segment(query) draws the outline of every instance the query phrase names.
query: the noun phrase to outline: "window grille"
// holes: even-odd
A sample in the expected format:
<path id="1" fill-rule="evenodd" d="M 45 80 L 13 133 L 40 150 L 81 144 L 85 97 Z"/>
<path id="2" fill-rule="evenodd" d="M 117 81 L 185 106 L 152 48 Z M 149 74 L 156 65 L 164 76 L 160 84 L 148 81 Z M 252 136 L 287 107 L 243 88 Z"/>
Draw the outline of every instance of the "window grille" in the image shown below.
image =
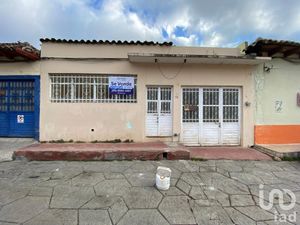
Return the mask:
<path id="1" fill-rule="evenodd" d="M 134 90 L 132 95 L 110 94 L 109 91 L 109 77 L 117 75 L 95 75 L 73 74 L 50 74 L 50 96 L 51 102 L 60 103 L 89 103 L 87 102 L 96 103 L 137 103 L 136 94 L 136 76 L 130 76 L 134 78 Z"/>
<path id="2" fill-rule="evenodd" d="M 0 111 L 10 111 L 19 112 L 21 111 L 30 112 L 34 111 L 34 81 L 17 81 L 19 80 L 13 81 L 0 81 Z"/>
<path id="3" fill-rule="evenodd" d="M 231 122 L 235 123 L 239 122 L 239 110 L 240 89 L 236 88 L 183 88 L 182 95 L 182 122 L 186 123 L 189 122 L 199 122 L 199 101 L 202 92 L 202 102 L 200 103 L 200 107 L 202 118 L 202 122 L 207 123 Z"/>
<path id="4" fill-rule="evenodd" d="M 148 87 L 147 90 L 147 113 L 150 114 L 162 113 L 163 114 L 170 114 L 171 112 L 172 92 L 172 88 L 168 87 Z"/>
<path id="5" fill-rule="evenodd" d="M 233 88 L 231 89 L 223 89 L 223 122 L 238 122 L 239 120 L 239 89 Z"/>
<path id="6" fill-rule="evenodd" d="M 204 88 L 203 91 L 203 122 L 219 122 L 219 89 L 217 88 Z"/>
<path id="7" fill-rule="evenodd" d="M 158 87 L 148 87 L 147 90 L 147 102 L 148 106 L 147 109 L 147 113 L 151 114 L 152 113 L 158 113 Z"/>
<path id="8" fill-rule="evenodd" d="M 182 109 L 183 114 L 182 117 L 183 122 L 189 122 L 193 123 L 194 122 L 199 122 L 199 88 L 183 88 L 182 105 L 183 108 Z"/>
<path id="9" fill-rule="evenodd" d="M 8 95 L 9 90 L 8 85 L 9 87 L 9 82 L 5 81 L 0 81 L 0 111 L 7 111 L 8 109 L 8 105 L 9 93 Z"/>
<path id="10" fill-rule="evenodd" d="M 172 95 L 172 88 L 166 87 L 161 87 L 160 90 L 161 105 L 160 106 L 160 113 L 169 114 L 171 113 L 171 109 Z"/>

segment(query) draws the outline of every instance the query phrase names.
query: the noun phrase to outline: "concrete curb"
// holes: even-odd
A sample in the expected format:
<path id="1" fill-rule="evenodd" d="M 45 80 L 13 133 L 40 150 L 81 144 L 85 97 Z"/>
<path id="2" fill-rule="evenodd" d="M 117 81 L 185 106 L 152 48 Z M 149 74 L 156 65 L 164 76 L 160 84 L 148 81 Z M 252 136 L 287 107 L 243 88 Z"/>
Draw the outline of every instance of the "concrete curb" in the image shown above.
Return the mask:
<path id="1" fill-rule="evenodd" d="M 291 158 L 298 158 L 300 157 L 300 153 L 298 152 L 277 152 L 263 146 L 258 145 L 254 145 L 254 148 L 259 151 L 268 155 L 275 158 L 276 157 L 280 158 L 281 159 L 286 158 L 284 157 Z"/>
<path id="2" fill-rule="evenodd" d="M 23 149 L 21 150 L 16 150 L 14 153 L 14 159 L 21 160 L 25 159 L 31 161 L 35 160 L 38 161 L 52 161 L 56 160 L 73 161 L 101 161 L 124 160 L 160 160 L 164 159 L 173 160 L 179 160 L 181 159 L 186 160 L 190 160 L 190 152 L 187 150 L 178 149 L 170 150 L 159 150 L 155 149 L 151 150 L 104 150 L 86 150 L 82 151 L 78 150 L 29 150 Z"/>

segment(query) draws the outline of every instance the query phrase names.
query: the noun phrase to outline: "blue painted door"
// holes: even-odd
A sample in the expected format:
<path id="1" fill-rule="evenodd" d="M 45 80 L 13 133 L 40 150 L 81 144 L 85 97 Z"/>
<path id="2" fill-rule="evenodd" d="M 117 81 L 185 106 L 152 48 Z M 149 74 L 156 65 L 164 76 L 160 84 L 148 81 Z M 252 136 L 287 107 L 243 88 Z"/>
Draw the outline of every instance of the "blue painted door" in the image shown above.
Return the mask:
<path id="1" fill-rule="evenodd" d="M 34 137 L 35 133 L 35 117 L 34 113 L 35 105 L 35 84 L 34 80 L 0 80 L 0 136 L 11 137 Z"/>

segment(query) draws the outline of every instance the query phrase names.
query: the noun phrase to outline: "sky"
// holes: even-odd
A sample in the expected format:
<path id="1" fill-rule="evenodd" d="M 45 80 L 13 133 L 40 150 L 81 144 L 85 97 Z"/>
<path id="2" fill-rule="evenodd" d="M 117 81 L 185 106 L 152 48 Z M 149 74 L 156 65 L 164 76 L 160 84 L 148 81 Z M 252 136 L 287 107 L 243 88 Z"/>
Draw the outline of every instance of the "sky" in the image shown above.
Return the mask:
<path id="1" fill-rule="evenodd" d="M 252 42 L 259 37 L 276 39 L 291 40 L 300 42 L 300 0 L 0 0 L 0 31 L 0 42 L 7 42 L 26 41 L 40 49 L 40 38 L 84 39 L 113 40 L 171 41 L 178 46 L 234 47 L 244 41 Z"/>

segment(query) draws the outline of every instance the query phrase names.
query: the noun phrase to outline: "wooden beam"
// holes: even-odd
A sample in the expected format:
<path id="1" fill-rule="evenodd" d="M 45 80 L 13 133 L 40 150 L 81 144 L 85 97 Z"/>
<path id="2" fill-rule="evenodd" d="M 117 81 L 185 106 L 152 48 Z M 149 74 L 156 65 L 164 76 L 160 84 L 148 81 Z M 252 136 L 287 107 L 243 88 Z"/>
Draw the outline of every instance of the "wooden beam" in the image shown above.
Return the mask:
<path id="1" fill-rule="evenodd" d="M 9 59 L 13 59 L 14 57 L 14 56 L 13 52 L 7 49 L 1 49 L 1 55 Z"/>
<path id="2" fill-rule="evenodd" d="M 295 47 L 284 52 L 284 57 L 287 57 L 294 54 L 299 54 L 300 52 L 300 45 L 299 47 Z"/>
<path id="3" fill-rule="evenodd" d="M 268 50 L 268 56 L 271 57 L 277 53 L 281 51 L 282 51 L 283 47 L 281 46 L 277 46 L 275 47 L 270 50 Z"/>

